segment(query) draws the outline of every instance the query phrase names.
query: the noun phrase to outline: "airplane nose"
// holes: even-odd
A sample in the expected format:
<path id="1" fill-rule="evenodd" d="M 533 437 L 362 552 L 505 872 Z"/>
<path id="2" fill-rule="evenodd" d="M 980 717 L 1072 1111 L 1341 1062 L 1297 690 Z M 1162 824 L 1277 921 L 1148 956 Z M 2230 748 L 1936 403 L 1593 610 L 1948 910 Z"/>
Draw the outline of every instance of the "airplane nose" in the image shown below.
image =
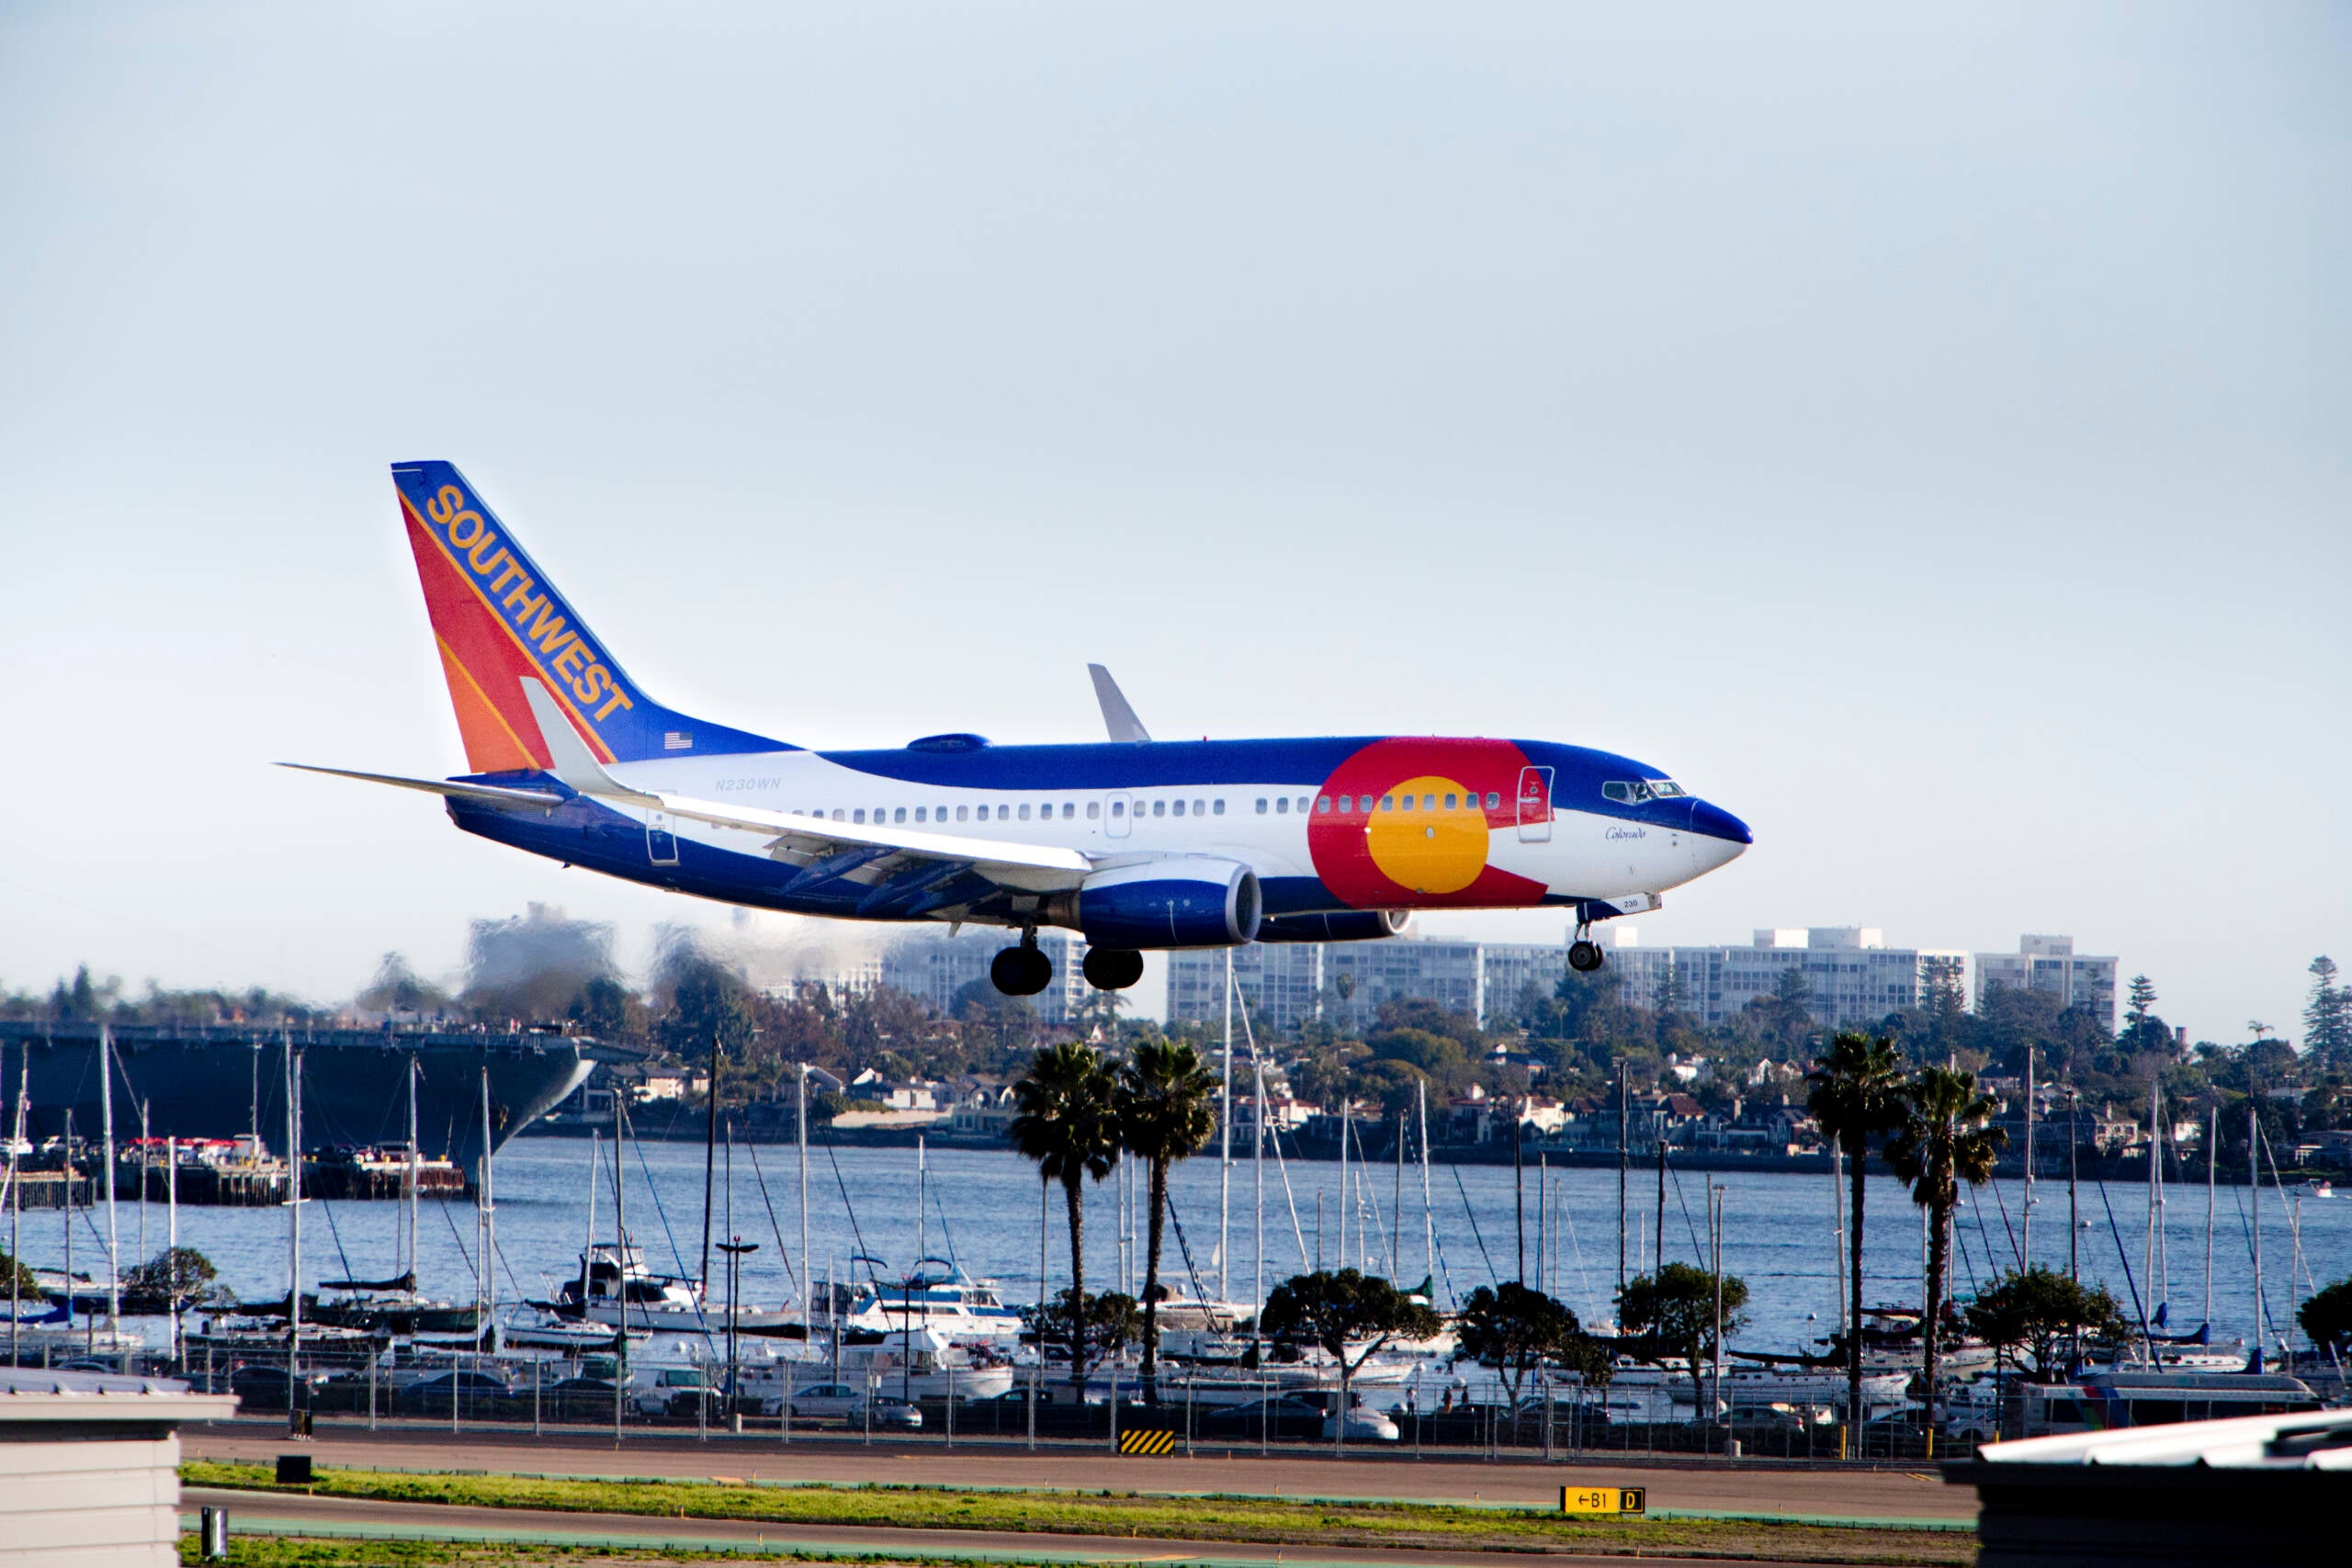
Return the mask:
<path id="1" fill-rule="evenodd" d="M 1695 832 L 1742 846 L 1753 844 L 1752 832 L 1743 821 L 1717 806 L 1702 799 L 1693 802 L 1691 827 Z"/>

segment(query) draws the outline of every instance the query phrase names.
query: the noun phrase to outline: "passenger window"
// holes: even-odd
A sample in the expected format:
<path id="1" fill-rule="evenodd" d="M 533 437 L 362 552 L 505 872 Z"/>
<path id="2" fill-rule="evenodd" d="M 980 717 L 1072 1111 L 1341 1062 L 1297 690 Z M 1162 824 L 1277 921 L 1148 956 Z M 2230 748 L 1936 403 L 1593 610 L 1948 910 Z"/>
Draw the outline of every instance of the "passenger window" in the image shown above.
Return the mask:
<path id="1" fill-rule="evenodd" d="M 1427 794 L 1422 796 L 1422 806 L 1425 810 L 1436 810 L 1437 799 L 1435 794 Z"/>
<path id="2" fill-rule="evenodd" d="M 1306 814 L 1310 809 L 1310 797 L 1303 796 L 1297 798 L 1296 808 L 1300 814 Z"/>
<path id="3" fill-rule="evenodd" d="M 1343 795 L 1338 797 L 1337 809 L 1343 814 L 1350 813 L 1353 807 L 1353 795 Z"/>
<path id="4" fill-rule="evenodd" d="M 968 820 L 968 807 L 960 805 L 956 807 L 956 818 L 958 822 Z"/>
<path id="5" fill-rule="evenodd" d="M 1448 792 L 1443 798 L 1443 805 L 1446 809 L 1451 810 L 1456 807 L 1456 795 Z"/>
<path id="6" fill-rule="evenodd" d="M 1018 817 L 1020 820 L 1026 821 L 1030 819 L 1031 814 L 1031 806 L 1025 802 L 1020 805 L 1018 811 Z"/>
<path id="7" fill-rule="evenodd" d="M 1095 801 L 1091 801 L 1087 803 L 1086 815 L 1088 820 L 1099 820 L 1102 803 Z"/>
<path id="8" fill-rule="evenodd" d="M 1415 797 L 1408 795 L 1401 797 L 1401 809 L 1408 811 L 1415 809 Z"/>
<path id="9" fill-rule="evenodd" d="M 1166 816 L 1167 802 L 1163 799 L 1152 801 L 1152 815 L 1156 818 Z"/>
<path id="10" fill-rule="evenodd" d="M 1180 818 L 1185 815 L 1185 802 L 1180 798 L 1173 802 L 1173 815 Z"/>
<path id="11" fill-rule="evenodd" d="M 1011 814 L 1011 808 L 1009 805 L 999 805 L 996 809 L 996 817 L 998 821 L 1005 821 L 1010 819 Z"/>
<path id="12" fill-rule="evenodd" d="M 1074 802 L 1064 802 L 1062 808 L 1061 816 L 1063 820 L 1074 820 L 1076 814 L 1076 806 Z"/>
<path id="13" fill-rule="evenodd" d="M 1114 818 L 1124 817 L 1125 813 L 1125 803 L 1121 800 L 1114 800 L 1112 804 L 1112 814 Z"/>
<path id="14" fill-rule="evenodd" d="M 894 809 L 893 819 L 895 823 L 904 823 L 907 819 L 907 810 L 903 807 Z"/>
<path id="15" fill-rule="evenodd" d="M 1380 809 L 1385 811 L 1393 809 L 1395 805 L 1395 799 L 1393 795 L 1384 795 L 1380 801 Z"/>
<path id="16" fill-rule="evenodd" d="M 1486 795 L 1485 801 L 1486 808 L 1489 811 L 1499 810 L 1500 803 L 1500 797 L 1498 792 L 1489 792 Z"/>
<path id="17" fill-rule="evenodd" d="M 1255 806 L 1256 813 L 1260 815 L 1267 814 L 1269 807 L 1269 801 L 1264 797 L 1258 797 Z"/>
<path id="18" fill-rule="evenodd" d="M 1290 807 L 1290 801 L 1288 797 L 1277 797 L 1275 804 L 1276 814 L 1287 814 Z"/>
<path id="19" fill-rule="evenodd" d="M 1221 816 L 1225 814 L 1226 801 L 1220 796 L 1215 800 L 1213 806 L 1213 811 L 1215 815 Z"/>
<path id="20" fill-rule="evenodd" d="M 1328 814 L 1331 809 L 1332 803 L 1330 797 L 1327 795 L 1318 795 L 1316 801 L 1316 811 L 1319 814 Z"/>
<path id="21" fill-rule="evenodd" d="M 926 807 L 919 807 L 914 809 L 914 819 L 919 825 L 926 821 Z"/>
<path id="22" fill-rule="evenodd" d="M 863 824 L 865 820 L 865 811 L 862 808 L 857 808 L 854 814 L 854 821 L 858 824 Z"/>
<path id="23" fill-rule="evenodd" d="M 840 808 L 834 808 L 831 812 L 831 821 L 840 822 L 843 820 L 843 811 Z"/>
<path id="24" fill-rule="evenodd" d="M 1195 799 L 1193 804 L 1193 812 L 1195 817 L 1204 814 L 1206 803 L 1200 799 Z"/>

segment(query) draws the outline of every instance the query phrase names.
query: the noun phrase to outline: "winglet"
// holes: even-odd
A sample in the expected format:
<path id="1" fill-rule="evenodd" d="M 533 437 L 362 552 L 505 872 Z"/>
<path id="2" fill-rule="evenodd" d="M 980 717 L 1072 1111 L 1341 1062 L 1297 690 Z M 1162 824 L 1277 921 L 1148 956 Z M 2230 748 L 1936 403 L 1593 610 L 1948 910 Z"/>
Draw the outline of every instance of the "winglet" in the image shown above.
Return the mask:
<path id="1" fill-rule="evenodd" d="M 560 781 L 583 795 L 625 799 L 636 804 L 661 807 L 660 798 L 635 791 L 613 777 L 594 757 L 560 707 L 540 682 L 526 675 L 518 682 L 550 754 L 551 771 Z"/>
<path id="2" fill-rule="evenodd" d="M 1117 742 L 1149 742 L 1150 737 L 1107 669 L 1100 663 L 1090 663 L 1088 667 L 1111 740 Z"/>

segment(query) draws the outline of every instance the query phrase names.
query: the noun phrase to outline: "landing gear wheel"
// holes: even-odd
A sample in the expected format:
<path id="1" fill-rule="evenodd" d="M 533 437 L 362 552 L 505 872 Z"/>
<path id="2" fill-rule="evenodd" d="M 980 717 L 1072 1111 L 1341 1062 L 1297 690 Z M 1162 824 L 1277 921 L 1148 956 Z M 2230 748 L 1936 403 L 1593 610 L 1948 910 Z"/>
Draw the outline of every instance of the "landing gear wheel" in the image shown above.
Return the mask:
<path id="1" fill-rule="evenodd" d="M 1082 960 L 1083 977 L 1096 989 L 1113 991 L 1129 988 L 1140 979 L 1144 966 L 1143 956 L 1139 951 L 1111 948 L 1089 948 Z"/>
<path id="2" fill-rule="evenodd" d="M 1602 951 L 1597 944 L 1589 940 L 1579 939 L 1570 945 L 1567 954 L 1567 963 L 1571 968 L 1580 973 L 1590 973 L 1602 968 L 1604 961 Z"/>
<path id="3" fill-rule="evenodd" d="M 991 960 L 990 977 L 995 987 L 1001 994 L 1017 997 L 1032 996 L 1042 992 L 1053 978 L 1053 964 L 1035 946 L 1025 943 L 1002 950 Z"/>

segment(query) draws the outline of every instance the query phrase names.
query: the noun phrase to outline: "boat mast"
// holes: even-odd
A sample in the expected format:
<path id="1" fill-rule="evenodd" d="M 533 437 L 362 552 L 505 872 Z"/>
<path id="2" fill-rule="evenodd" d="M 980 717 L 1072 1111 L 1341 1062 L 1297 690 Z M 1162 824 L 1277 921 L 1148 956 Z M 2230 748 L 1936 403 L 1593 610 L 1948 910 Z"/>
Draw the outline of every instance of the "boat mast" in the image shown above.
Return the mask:
<path id="1" fill-rule="evenodd" d="M 1348 1268 L 1347 1226 L 1349 1199 L 1349 1173 L 1348 1156 L 1349 1135 L 1351 1125 L 1351 1101 L 1343 1090 L 1341 1097 L 1339 1183 L 1337 1267 L 1340 1270 Z"/>
<path id="2" fill-rule="evenodd" d="M 2035 1049 L 2029 1043 L 2026 1056 L 2024 1122 L 2024 1195 L 2020 1224 L 2019 1252 L 2020 1272 L 2031 1267 L 2030 1229 L 2034 1201 Z"/>
<path id="3" fill-rule="evenodd" d="M 481 1071 L 481 1103 L 483 1156 L 480 1184 L 478 1215 L 481 1227 L 481 1315 L 477 1326 L 477 1337 L 493 1325 L 495 1313 L 495 1260 L 494 1193 L 490 1089 L 486 1065 Z"/>
<path id="4" fill-rule="evenodd" d="M 300 1058 L 288 1037 L 285 1053 L 288 1097 L 288 1235 L 289 1255 L 288 1390 L 290 1425 L 296 1418 L 295 1389 L 299 1373 L 299 1351 L 300 1323 L 301 1173 L 300 1163 Z"/>
<path id="5" fill-rule="evenodd" d="M 407 1097 L 408 1143 L 406 1213 L 409 1289 L 412 1305 L 417 1301 L 419 1286 L 418 1226 L 421 1181 L 421 1157 L 417 1102 L 417 1078 L 421 1071 L 421 1060 L 412 1052 L 407 1076 Z"/>
<path id="6" fill-rule="evenodd" d="M 2259 1139 L 2257 1113 L 2253 1098 L 2249 1095 L 2247 1111 L 2251 1223 L 2250 1230 L 2254 1275 L 2254 1326 L 2251 1339 L 2258 1363 L 2264 1344 L 2266 1313 L 2263 1290 L 2259 1198 L 2260 1186 Z"/>
<path id="7" fill-rule="evenodd" d="M 1232 1020 L 1234 998 L 1233 949 L 1227 946 L 1224 952 L 1227 982 L 1225 997 L 1219 1119 L 1220 1188 L 1218 1241 L 1218 1296 L 1221 1301 L 1229 1300 L 1229 1205 L 1231 1177 L 1232 1089 Z"/>
<path id="8" fill-rule="evenodd" d="M 601 1129 L 592 1128 L 591 1168 L 589 1174 L 588 1200 L 578 1288 L 578 1300 L 582 1322 L 588 1321 L 587 1311 L 590 1300 L 590 1258 L 594 1244 L 597 1190 L 600 1183 L 601 1145 Z"/>
<path id="9" fill-rule="evenodd" d="M 1430 1153 L 1426 1115 L 1426 1079 L 1416 1078 L 1417 1111 L 1425 1231 L 1425 1267 L 1430 1279 L 1433 1306 L 1436 1291 L 1434 1277 L 1434 1236 L 1433 1206 L 1430 1190 Z"/>
<path id="10" fill-rule="evenodd" d="M 2151 1315 L 2159 1308 L 2155 1266 L 2157 1217 L 2160 1201 L 2159 1188 L 2160 1174 L 2156 1126 L 2159 1113 L 2157 1100 L 2160 1092 L 2152 1069 L 2148 1134 L 2148 1172 L 2146 1189 L 2147 1221 L 2143 1247 L 2143 1278 L 2146 1282 Z M 2143 1347 L 2153 1361 L 2154 1350 L 2152 1342 Z"/>
<path id="11" fill-rule="evenodd" d="M 1263 1303 L 1263 1272 L 1265 1261 L 1263 1156 L 1266 1136 L 1266 1095 L 1263 1071 L 1253 1044 L 1251 1078 L 1255 1096 L 1252 1145 L 1253 1206 L 1253 1267 L 1250 1302 L 1253 1325 L 1253 1346 L 1256 1342 L 1256 1317 Z"/>
<path id="12" fill-rule="evenodd" d="M 2208 1211 L 2205 1241 L 2204 1293 L 2203 1323 L 2210 1325 L 2212 1319 L 2212 1283 L 2217 1174 L 2218 1107 L 2209 1108 L 2209 1126 L 2207 1140 L 2209 1158 Z"/>
<path id="13" fill-rule="evenodd" d="M 181 1336 L 180 1327 L 181 1296 L 177 1271 L 176 1138 L 167 1134 L 166 1152 L 167 1241 L 165 1283 L 171 1317 L 171 1358 L 176 1369 L 181 1353 Z"/>
<path id="14" fill-rule="evenodd" d="M 10 1195 L 10 1280 L 11 1310 L 9 1337 L 10 1365 L 19 1365 L 19 1322 L 21 1303 L 22 1254 L 20 1232 L 22 1183 L 19 1179 L 19 1153 L 25 1142 L 26 1114 L 28 1102 L 28 1068 L 29 1041 L 20 1050 L 20 1081 L 9 1153 Z M 67 1165 L 67 1183 L 70 1190 L 71 1168 Z M 71 1286 L 70 1274 L 66 1283 L 69 1302 Z"/>
<path id="15" fill-rule="evenodd" d="M 614 1168 L 616 1242 L 615 1258 L 617 1323 L 616 1348 L 623 1362 L 626 1359 L 628 1259 L 628 1256 L 625 1224 L 624 1096 L 622 1087 L 616 1077 L 613 1094 L 613 1111 L 615 1139 Z"/>
<path id="16" fill-rule="evenodd" d="M 711 1038 L 706 1151 L 706 1165 L 701 1263 L 698 1285 L 707 1302 L 708 1292 L 708 1279 L 718 1123 L 721 1063 L 719 1028 L 714 1022 Z"/>
<path id="17" fill-rule="evenodd" d="M 1629 1111 L 1625 1065 L 1621 1058 L 1619 1065 L 1620 1134 L 1619 1232 L 1619 1297 L 1621 1302 L 1627 1284 L 1627 1229 L 1629 1160 Z"/>
<path id="18" fill-rule="evenodd" d="M 108 1316 L 111 1325 L 119 1318 L 119 1279 L 113 1100 L 112 1055 L 110 1029 L 102 1023 L 99 1035 L 102 1122 L 102 1169 L 106 1188 Z"/>
<path id="19" fill-rule="evenodd" d="M 811 1298 L 814 1294 L 815 1280 L 809 1256 L 809 1219 L 807 1125 L 808 1066 L 805 1062 L 800 1064 L 797 1078 L 797 1118 L 801 1267 L 812 1269 L 803 1292 L 802 1337 L 805 1350 L 811 1329 Z"/>
<path id="20" fill-rule="evenodd" d="M 1401 1226 L 1402 1188 L 1406 1161 L 1407 1124 L 1404 1112 L 1400 1107 L 1397 1117 L 1396 1131 L 1396 1166 L 1392 1192 L 1390 1257 L 1391 1268 L 1401 1274 Z"/>

